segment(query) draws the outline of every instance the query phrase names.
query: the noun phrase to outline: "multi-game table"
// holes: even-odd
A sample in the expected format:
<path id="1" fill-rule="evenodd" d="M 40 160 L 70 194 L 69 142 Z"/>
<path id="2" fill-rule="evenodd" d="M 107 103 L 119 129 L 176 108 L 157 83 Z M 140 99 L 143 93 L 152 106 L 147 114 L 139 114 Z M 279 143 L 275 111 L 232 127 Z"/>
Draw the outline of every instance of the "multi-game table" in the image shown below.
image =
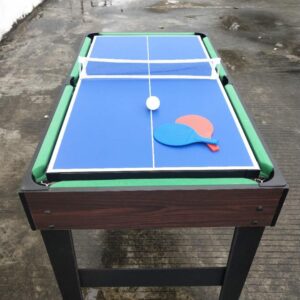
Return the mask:
<path id="1" fill-rule="evenodd" d="M 209 39 L 204 34 L 184 33 L 112 33 L 108 34 L 90 34 L 85 39 L 70 75 L 65 85 L 50 124 L 25 177 L 20 195 L 32 229 L 40 229 L 64 299 L 81 299 L 80 286 L 214 285 L 222 285 L 220 299 L 238 299 L 265 226 L 274 226 L 288 190 L 287 186 L 277 167 L 273 163 L 226 73 Z M 78 269 L 73 248 L 71 229 L 94 229 L 176 227 L 198 227 L 233 226 L 235 230 L 227 266 L 202 268 L 90 270 Z"/>

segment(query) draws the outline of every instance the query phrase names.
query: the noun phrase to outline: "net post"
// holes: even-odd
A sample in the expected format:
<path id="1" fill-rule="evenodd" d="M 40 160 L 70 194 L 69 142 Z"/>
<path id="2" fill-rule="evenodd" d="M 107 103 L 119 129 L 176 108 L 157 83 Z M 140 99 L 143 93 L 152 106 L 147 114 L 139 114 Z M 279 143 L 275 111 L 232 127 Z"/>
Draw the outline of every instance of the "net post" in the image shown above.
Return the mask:
<path id="1" fill-rule="evenodd" d="M 78 59 L 78 61 L 80 65 L 80 69 L 79 76 L 80 78 L 87 77 L 86 68 L 87 68 L 88 58 L 79 56 Z"/>
<path id="2" fill-rule="evenodd" d="M 211 71 L 211 78 L 214 79 L 218 78 L 220 73 L 219 74 L 219 69 L 221 61 L 221 58 L 217 57 L 215 58 L 210 59 Z"/>

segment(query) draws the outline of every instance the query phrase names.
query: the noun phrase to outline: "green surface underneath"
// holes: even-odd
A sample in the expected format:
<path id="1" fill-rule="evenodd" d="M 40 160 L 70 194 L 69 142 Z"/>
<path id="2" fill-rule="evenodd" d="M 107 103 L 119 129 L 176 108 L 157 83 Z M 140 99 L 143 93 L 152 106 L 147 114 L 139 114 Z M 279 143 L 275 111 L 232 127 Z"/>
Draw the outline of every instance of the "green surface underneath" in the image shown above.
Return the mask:
<path id="1" fill-rule="evenodd" d="M 246 136 L 247 136 L 248 140 L 261 169 L 260 176 L 262 178 L 266 178 L 266 179 L 270 177 L 273 171 L 273 165 L 266 151 L 265 150 L 263 145 L 254 128 L 252 123 L 249 118 L 234 88 L 231 84 L 226 84 L 225 89 L 230 99 L 232 104 L 241 124 Z"/>
<path id="2" fill-rule="evenodd" d="M 211 58 L 217 58 L 218 56 L 208 37 L 204 37 L 203 40 L 203 42 L 207 50 L 207 51 Z M 222 80 L 225 75 L 226 77 L 226 73 L 222 65 L 223 64 L 220 64 L 219 69 L 219 75 Z"/>
<path id="3" fill-rule="evenodd" d="M 225 185 L 258 185 L 253 179 L 239 178 L 164 178 L 162 179 L 125 179 L 103 180 L 84 180 L 62 181 L 54 183 L 49 188 L 83 188 L 87 187 L 91 188 L 122 187 L 132 187 L 179 186 L 202 186 Z M 64 90 L 48 130 L 34 164 L 32 171 L 33 178 L 37 183 L 47 179 L 45 173 L 60 130 L 74 90 L 73 86 L 67 85 Z M 254 153 L 261 167 L 261 176 L 266 178 L 270 176 L 273 170 L 273 166 L 242 105 L 232 85 L 228 84 L 225 89 L 229 97 L 236 112 Z M 180 33 L 174 32 L 153 32 L 143 33 L 145 32 L 135 33 L 116 32 L 112 33 L 100 33 L 103 35 L 195 35 L 191 32 L 184 32 Z M 86 56 L 89 50 L 91 43 L 91 39 L 86 37 L 78 56 Z M 212 58 L 217 57 L 215 50 L 207 37 L 202 39 L 209 54 Z M 79 76 L 79 64 L 76 62 L 72 70 L 71 75 L 76 81 Z M 221 65 L 220 72 L 220 77 L 227 75 Z"/>
<path id="4" fill-rule="evenodd" d="M 38 154 L 35 162 L 32 169 L 32 174 L 36 182 L 40 182 L 47 179 L 45 174 L 48 163 L 51 157 L 52 151 L 54 147 L 62 124 L 71 98 L 73 93 L 74 88 L 70 85 L 67 85 L 64 90 L 62 94 L 61 98 L 54 114 L 43 142 Z"/>
<path id="5" fill-rule="evenodd" d="M 91 188 L 95 187 L 98 188 L 121 187 L 149 187 L 178 186 L 203 186 L 226 185 L 257 185 L 257 183 L 251 179 L 239 178 L 171 178 L 165 178 L 161 179 L 125 179 L 103 180 L 84 180 L 64 181 L 53 183 L 50 188 Z"/>
<path id="6" fill-rule="evenodd" d="M 83 43 L 79 53 L 79 56 L 84 57 L 86 56 L 88 52 L 92 41 L 91 38 L 87 37 L 86 37 Z M 77 81 L 79 77 L 80 69 L 80 65 L 77 59 L 70 74 L 70 76 L 74 78 L 74 82 L 78 82 Z"/>

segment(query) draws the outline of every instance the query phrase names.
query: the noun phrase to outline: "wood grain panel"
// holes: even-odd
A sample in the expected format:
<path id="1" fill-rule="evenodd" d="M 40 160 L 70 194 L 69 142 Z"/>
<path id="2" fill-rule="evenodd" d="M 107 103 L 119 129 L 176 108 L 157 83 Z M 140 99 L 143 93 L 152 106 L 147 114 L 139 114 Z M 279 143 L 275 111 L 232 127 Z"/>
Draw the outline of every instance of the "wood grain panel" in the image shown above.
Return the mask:
<path id="1" fill-rule="evenodd" d="M 106 229 L 129 228 L 181 227 L 231 226 L 263 226 L 270 225 L 280 198 L 282 194 L 282 189 L 235 189 L 213 190 L 161 190 L 143 191 L 139 190 L 133 191 L 90 191 L 86 192 L 80 191 L 59 191 L 37 192 L 26 192 L 25 197 L 34 222 L 37 228 L 42 229 L 51 227 L 59 229 L 91 229 L 101 228 Z"/>

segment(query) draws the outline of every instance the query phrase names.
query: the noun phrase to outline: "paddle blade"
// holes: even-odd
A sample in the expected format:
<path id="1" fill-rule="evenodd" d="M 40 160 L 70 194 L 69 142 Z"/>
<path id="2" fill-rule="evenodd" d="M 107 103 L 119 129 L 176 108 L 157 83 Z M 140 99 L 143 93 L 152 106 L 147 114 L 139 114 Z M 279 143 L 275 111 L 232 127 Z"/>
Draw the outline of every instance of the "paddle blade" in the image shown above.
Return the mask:
<path id="1" fill-rule="evenodd" d="M 204 138 L 199 136 L 192 128 L 183 124 L 175 123 L 168 123 L 160 126 L 154 132 L 154 136 L 155 140 L 162 144 L 170 146 L 183 146 L 188 145 L 199 142 L 210 143 L 217 143 L 216 140 Z"/>
<path id="2" fill-rule="evenodd" d="M 206 138 L 211 138 L 212 135 L 214 130 L 213 124 L 206 118 L 203 117 L 199 115 L 186 115 L 176 119 L 176 123 L 184 124 L 194 129 L 194 130 L 197 134 Z M 219 146 L 214 144 L 207 144 L 207 145 L 210 149 L 210 150 L 214 152 L 219 150 Z"/>

